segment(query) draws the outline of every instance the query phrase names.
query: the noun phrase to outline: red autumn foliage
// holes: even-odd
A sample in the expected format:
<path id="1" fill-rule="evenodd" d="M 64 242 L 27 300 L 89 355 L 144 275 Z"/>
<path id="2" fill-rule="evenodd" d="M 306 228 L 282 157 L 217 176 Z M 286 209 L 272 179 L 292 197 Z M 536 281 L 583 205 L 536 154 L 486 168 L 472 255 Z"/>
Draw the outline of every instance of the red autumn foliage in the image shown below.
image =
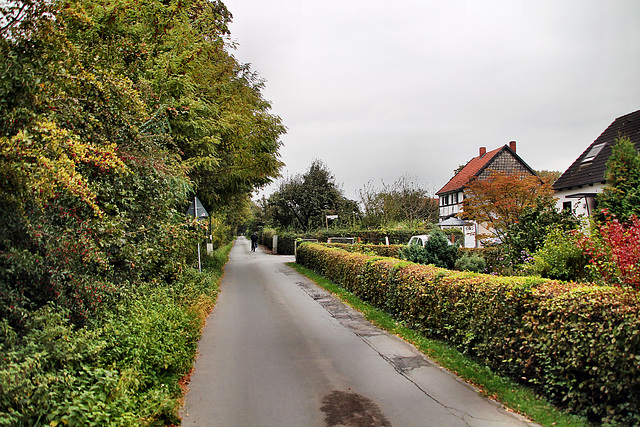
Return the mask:
<path id="1" fill-rule="evenodd" d="M 640 290 L 640 220 L 634 214 L 627 223 L 622 223 L 613 215 L 604 210 L 606 221 L 603 225 L 599 226 L 596 235 L 590 237 L 584 236 L 579 242 L 580 246 L 590 258 L 590 264 L 595 272 L 609 285 L 629 286 Z"/>

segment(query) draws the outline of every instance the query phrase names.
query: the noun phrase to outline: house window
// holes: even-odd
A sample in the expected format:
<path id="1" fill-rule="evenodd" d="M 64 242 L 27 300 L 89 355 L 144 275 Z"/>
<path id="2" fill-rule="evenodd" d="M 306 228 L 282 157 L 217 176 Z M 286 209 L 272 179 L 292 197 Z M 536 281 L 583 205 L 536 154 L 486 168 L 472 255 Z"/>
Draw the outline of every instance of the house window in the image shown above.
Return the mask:
<path id="1" fill-rule="evenodd" d="M 562 203 L 564 204 L 563 205 L 562 210 L 564 211 L 566 210 L 571 211 L 572 209 L 572 202 L 570 201 L 566 201 Z"/>
<path id="2" fill-rule="evenodd" d="M 593 161 L 605 145 L 605 143 L 598 143 L 600 144 L 593 145 L 587 154 L 584 158 L 581 163 L 585 163 Z"/>

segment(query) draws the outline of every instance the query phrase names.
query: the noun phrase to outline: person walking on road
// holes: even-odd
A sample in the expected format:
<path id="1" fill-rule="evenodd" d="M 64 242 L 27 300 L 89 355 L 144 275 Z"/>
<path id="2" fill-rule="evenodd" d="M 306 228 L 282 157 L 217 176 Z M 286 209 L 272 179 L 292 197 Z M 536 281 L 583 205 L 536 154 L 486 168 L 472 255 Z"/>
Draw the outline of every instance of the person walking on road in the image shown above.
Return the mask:
<path id="1" fill-rule="evenodd" d="M 258 242 L 258 236 L 257 232 L 254 232 L 251 236 L 251 251 L 255 252 Z"/>

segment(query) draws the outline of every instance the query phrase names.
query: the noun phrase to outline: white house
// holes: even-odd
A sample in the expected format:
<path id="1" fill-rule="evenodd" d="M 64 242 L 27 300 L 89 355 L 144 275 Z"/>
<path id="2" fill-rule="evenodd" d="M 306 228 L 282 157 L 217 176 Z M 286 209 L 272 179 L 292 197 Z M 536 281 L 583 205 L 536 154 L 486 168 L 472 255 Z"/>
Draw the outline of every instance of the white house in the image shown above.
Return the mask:
<path id="1" fill-rule="evenodd" d="M 464 192 L 466 186 L 475 178 L 482 179 L 487 177 L 493 172 L 520 173 L 537 175 L 516 153 L 516 142 L 512 140 L 509 144 L 488 152 L 485 147 L 480 147 L 479 155 L 473 158 L 463 167 L 435 194 L 439 196 L 439 226 L 444 230 L 451 228 L 457 228 L 462 230 L 465 236 L 464 247 L 479 247 L 477 236 L 481 234 L 487 234 L 488 230 L 483 225 L 470 221 L 464 221 L 456 216 L 462 212 L 462 203 L 465 197 Z"/>
<path id="2" fill-rule="evenodd" d="M 556 181 L 553 185 L 556 195 L 558 210 L 570 209 L 575 211 L 578 215 L 590 215 L 597 211 L 596 195 L 601 192 L 606 183 L 605 174 L 607 161 L 612 153 L 612 148 L 618 137 L 627 136 L 634 144 L 637 150 L 640 150 L 640 110 L 620 117 L 614 120 L 605 130 L 574 162 Z"/>

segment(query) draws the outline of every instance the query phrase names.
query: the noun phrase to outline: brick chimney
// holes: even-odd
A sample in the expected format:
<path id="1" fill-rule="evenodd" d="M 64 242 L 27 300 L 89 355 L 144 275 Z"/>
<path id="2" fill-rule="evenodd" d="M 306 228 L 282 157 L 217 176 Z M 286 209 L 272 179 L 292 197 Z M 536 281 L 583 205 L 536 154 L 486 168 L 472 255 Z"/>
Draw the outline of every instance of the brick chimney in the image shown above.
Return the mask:
<path id="1" fill-rule="evenodd" d="M 481 157 L 486 154 L 486 147 L 480 147 L 479 152 L 479 156 Z"/>
<path id="2" fill-rule="evenodd" d="M 510 141 L 509 143 L 509 147 L 515 152 L 516 152 L 516 141 Z"/>

